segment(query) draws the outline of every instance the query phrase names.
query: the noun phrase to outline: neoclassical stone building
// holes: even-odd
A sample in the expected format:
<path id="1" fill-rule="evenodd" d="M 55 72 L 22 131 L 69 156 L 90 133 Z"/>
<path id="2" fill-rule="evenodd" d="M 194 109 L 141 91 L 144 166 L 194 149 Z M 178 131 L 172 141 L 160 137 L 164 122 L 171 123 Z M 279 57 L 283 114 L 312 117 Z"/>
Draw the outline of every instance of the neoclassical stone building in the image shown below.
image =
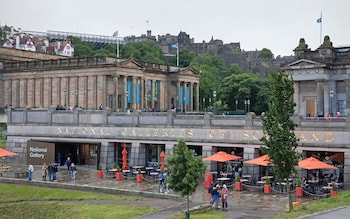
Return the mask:
<path id="1" fill-rule="evenodd" d="M 285 71 L 293 76 L 295 93 L 294 96 L 294 100 L 297 104 L 295 113 L 303 116 L 316 116 L 321 113 L 325 115 L 331 114 L 331 115 L 335 116 L 336 112 L 340 112 L 342 116 L 348 116 L 350 112 L 350 46 L 344 47 L 333 47 L 333 44 L 328 36 L 325 36 L 323 44 L 317 49 L 313 51 L 309 49 L 304 39 L 300 39 L 299 44 L 294 51 L 296 60 L 284 67 Z"/>
<path id="2" fill-rule="evenodd" d="M 133 60 L 119 60 L 111 58 L 104 58 L 92 57 L 90 58 L 72 58 L 10 62 L 4 63 L 0 71 L 0 90 L 2 94 L 0 98 L 0 106 L 24 107 L 43 108 L 54 106 L 62 106 L 67 109 L 77 107 L 84 109 L 97 109 L 102 105 L 110 108 L 114 111 L 131 111 L 151 109 L 155 111 L 163 111 L 176 107 L 185 111 L 199 111 L 199 80 L 200 74 L 192 68 L 181 68 L 157 64 L 139 63 Z"/>

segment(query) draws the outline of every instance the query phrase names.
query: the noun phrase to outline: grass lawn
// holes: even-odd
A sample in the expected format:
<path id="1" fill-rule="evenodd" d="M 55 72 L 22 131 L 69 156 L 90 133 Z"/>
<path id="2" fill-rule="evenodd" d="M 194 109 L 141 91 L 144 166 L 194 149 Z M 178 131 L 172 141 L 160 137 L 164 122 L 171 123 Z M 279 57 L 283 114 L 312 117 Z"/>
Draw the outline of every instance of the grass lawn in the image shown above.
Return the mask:
<path id="1" fill-rule="evenodd" d="M 30 219 L 51 218 L 61 219 L 78 218 L 92 218 L 96 219 L 101 218 L 107 219 L 109 218 L 128 219 L 154 212 L 159 209 L 145 206 L 137 206 L 114 204 L 110 204 L 111 200 L 120 201 L 120 200 L 131 201 L 142 201 L 142 197 L 130 196 L 121 196 L 86 192 L 47 188 L 36 187 L 16 185 L 0 184 L 0 219 L 26 218 Z"/>

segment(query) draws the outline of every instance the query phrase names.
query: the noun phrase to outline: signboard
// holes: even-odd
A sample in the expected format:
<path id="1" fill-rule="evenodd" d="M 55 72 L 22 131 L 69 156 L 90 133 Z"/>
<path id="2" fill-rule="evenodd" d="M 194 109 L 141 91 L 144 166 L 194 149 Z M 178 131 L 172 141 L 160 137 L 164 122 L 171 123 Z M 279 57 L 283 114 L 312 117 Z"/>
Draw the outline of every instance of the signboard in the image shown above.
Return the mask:
<path id="1" fill-rule="evenodd" d="M 53 143 L 46 142 L 32 141 L 28 141 L 27 144 L 27 162 L 32 164 L 35 165 L 40 165 L 44 163 L 55 162 L 55 144 Z"/>

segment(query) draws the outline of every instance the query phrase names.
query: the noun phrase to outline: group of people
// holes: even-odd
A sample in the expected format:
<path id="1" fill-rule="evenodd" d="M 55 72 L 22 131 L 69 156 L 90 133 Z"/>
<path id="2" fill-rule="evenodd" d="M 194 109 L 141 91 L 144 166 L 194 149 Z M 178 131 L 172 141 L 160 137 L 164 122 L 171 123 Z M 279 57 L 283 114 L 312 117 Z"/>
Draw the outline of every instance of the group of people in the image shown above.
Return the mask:
<path id="1" fill-rule="evenodd" d="M 41 169 L 42 173 L 42 180 L 45 181 L 48 179 L 50 181 L 57 181 L 58 164 L 50 162 L 48 165 L 45 163 L 44 162 Z M 71 161 L 70 157 L 68 157 L 65 163 L 67 167 L 68 172 L 70 176 L 73 181 L 76 179 L 76 173 L 77 169 L 75 164 L 72 162 Z M 34 168 L 32 164 L 30 163 L 28 167 L 28 180 L 30 180 L 31 181 L 33 177 Z"/>
<path id="2" fill-rule="evenodd" d="M 215 209 L 219 209 L 219 203 L 221 198 L 222 205 L 222 209 L 227 209 L 228 207 L 228 201 L 229 191 L 226 185 L 224 183 L 222 187 L 222 189 L 219 184 L 214 184 L 213 181 L 208 189 L 208 192 L 211 196 L 212 198 L 210 202 L 210 203 Z"/>
<path id="3" fill-rule="evenodd" d="M 51 162 L 47 165 L 46 163 L 43 164 L 42 169 L 42 180 L 45 181 L 47 180 L 47 176 L 49 181 L 55 181 L 57 180 L 57 176 L 58 168 L 56 164 Z"/>

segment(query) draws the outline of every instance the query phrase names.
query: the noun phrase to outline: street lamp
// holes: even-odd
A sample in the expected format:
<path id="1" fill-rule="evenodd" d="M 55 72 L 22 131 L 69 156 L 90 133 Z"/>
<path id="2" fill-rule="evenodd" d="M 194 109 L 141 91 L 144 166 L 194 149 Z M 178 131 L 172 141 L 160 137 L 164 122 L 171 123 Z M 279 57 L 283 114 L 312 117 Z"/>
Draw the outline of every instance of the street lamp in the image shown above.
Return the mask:
<path id="1" fill-rule="evenodd" d="M 250 112 L 250 100 L 248 98 L 247 102 L 248 108 L 248 112 Z"/>
<path id="2" fill-rule="evenodd" d="M 186 97 L 184 97 L 183 110 L 184 114 L 185 113 L 186 107 Z"/>
<path id="3" fill-rule="evenodd" d="M 64 106 L 66 109 L 67 102 L 66 104 L 67 90 L 65 87 L 64 92 Z"/>
<path id="4" fill-rule="evenodd" d="M 217 95 L 216 91 L 213 91 L 214 103 L 214 111 L 213 109 L 214 115 L 216 115 L 216 95 Z"/>
<path id="5" fill-rule="evenodd" d="M 145 95 L 145 105 L 144 103 L 145 107 L 146 112 L 147 110 L 147 95 Z"/>
<path id="6" fill-rule="evenodd" d="M 205 111 L 205 97 L 203 97 L 203 111 Z"/>
<path id="7" fill-rule="evenodd" d="M 332 89 L 330 91 L 330 113 L 333 118 L 332 106 L 334 93 Z"/>
<path id="8" fill-rule="evenodd" d="M 236 107 L 236 112 L 238 108 L 238 100 L 235 101 Z"/>

